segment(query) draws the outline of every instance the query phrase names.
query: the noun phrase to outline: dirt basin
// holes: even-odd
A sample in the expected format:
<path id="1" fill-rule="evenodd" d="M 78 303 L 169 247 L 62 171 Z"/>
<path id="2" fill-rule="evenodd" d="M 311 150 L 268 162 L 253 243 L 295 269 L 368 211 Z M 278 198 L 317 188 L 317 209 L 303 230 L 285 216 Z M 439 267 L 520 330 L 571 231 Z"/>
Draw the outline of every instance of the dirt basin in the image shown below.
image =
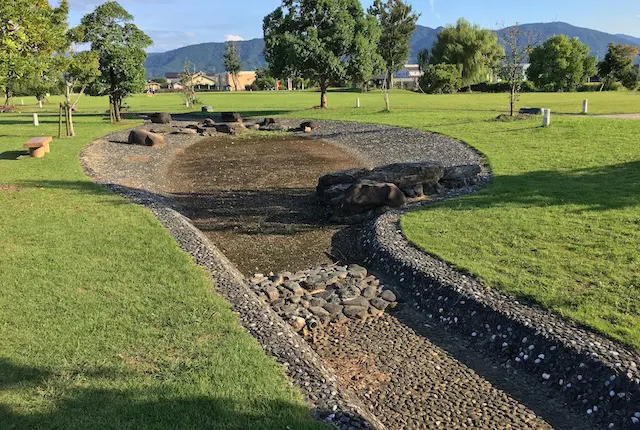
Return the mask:
<path id="1" fill-rule="evenodd" d="M 322 141 L 292 137 L 270 137 L 245 139 L 212 138 L 204 140 L 186 149 L 170 166 L 171 193 L 197 228 L 204 232 L 245 275 L 275 271 L 297 271 L 322 263 L 330 262 L 332 236 L 342 227 L 329 224 L 324 210 L 315 197 L 315 189 L 319 176 L 333 171 L 364 166 L 356 157 L 334 145 Z"/>

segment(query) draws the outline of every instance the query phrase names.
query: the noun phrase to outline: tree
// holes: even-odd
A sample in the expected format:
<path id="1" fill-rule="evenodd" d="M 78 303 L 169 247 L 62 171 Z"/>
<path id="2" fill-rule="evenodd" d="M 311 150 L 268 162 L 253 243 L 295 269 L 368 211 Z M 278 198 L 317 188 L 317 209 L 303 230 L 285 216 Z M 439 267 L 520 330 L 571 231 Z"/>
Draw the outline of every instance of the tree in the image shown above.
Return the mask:
<path id="1" fill-rule="evenodd" d="M 181 91 L 185 100 L 185 106 L 188 108 L 193 106 L 197 101 L 195 89 L 194 76 L 194 72 L 190 69 L 192 69 L 192 63 L 186 59 L 183 69 L 183 73 L 180 75 Z"/>
<path id="2" fill-rule="evenodd" d="M 637 47 L 629 45 L 609 43 L 608 47 L 608 51 L 603 61 L 598 65 L 599 73 L 604 85 L 614 82 L 619 81 L 627 88 L 631 90 L 635 89 L 638 85 L 639 76 L 634 67 L 634 63 L 639 51 Z"/>
<path id="3" fill-rule="evenodd" d="M 552 91 L 575 91 L 580 83 L 586 82 L 589 78 L 597 73 L 596 65 L 597 61 L 595 57 L 589 56 L 589 47 L 576 38 L 570 39 L 565 35 L 557 35 L 550 38 L 541 45 L 534 48 L 530 55 L 530 66 L 527 72 L 528 78 L 537 86 L 542 89 Z"/>
<path id="4" fill-rule="evenodd" d="M 434 65 L 432 64 L 428 65 L 423 74 L 419 80 L 420 87 L 426 92 L 431 94 L 454 93 L 458 91 L 462 85 L 462 69 L 460 65 L 441 63 Z"/>
<path id="5" fill-rule="evenodd" d="M 364 52 L 375 52 L 368 45 L 377 46 L 378 40 L 375 36 L 375 31 L 369 27 L 373 21 L 366 18 L 359 0 L 283 0 L 283 4 L 265 18 L 263 25 L 265 40 L 265 57 L 273 74 L 277 76 L 298 76 L 317 81 L 320 88 L 321 98 L 320 107 L 327 107 L 327 90 L 330 83 L 352 78 L 355 71 L 362 76 L 368 73 L 366 65 L 362 64 Z"/>
<path id="6" fill-rule="evenodd" d="M 228 42 L 225 47 L 225 52 L 223 58 L 226 71 L 231 74 L 234 86 L 235 91 L 238 91 L 239 82 L 238 80 L 238 76 L 242 68 L 242 66 L 240 58 L 234 42 Z"/>
<path id="7" fill-rule="evenodd" d="M 85 37 L 84 42 L 90 43 L 92 51 L 98 53 L 101 75 L 93 86 L 93 93 L 99 95 L 108 95 L 109 99 L 112 122 L 119 122 L 121 118 L 121 108 L 123 99 L 133 93 L 142 91 L 146 83 L 144 64 L 146 57 L 145 49 L 152 44 L 152 40 L 132 23 L 133 17 L 115 1 L 108 1 L 94 9 L 95 11 L 83 17 L 81 23 Z"/>
<path id="8" fill-rule="evenodd" d="M 506 54 L 503 66 L 502 73 L 503 78 L 509 85 L 510 116 L 513 116 L 515 112 L 515 106 L 519 98 L 524 77 L 523 65 L 528 58 L 534 48 L 539 42 L 539 37 L 529 31 L 525 31 L 517 22 L 514 26 L 507 28 L 501 36 L 503 44 L 506 48 Z"/>
<path id="9" fill-rule="evenodd" d="M 357 27 L 355 33 L 353 47 L 347 72 L 348 76 L 357 84 L 362 84 L 366 91 L 369 83 L 373 79 L 374 75 L 384 70 L 383 58 L 379 54 L 376 44 L 371 43 L 368 41 L 381 39 L 381 30 L 374 16 L 367 14 L 364 19 L 356 23 Z"/>
<path id="10" fill-rule="evenodd" d="M 411 5 L 405 3 L 401 0 L 376 0 L 368 12 L 376 17 L 381 28 L 382 32 L 378 46 L 378 51 L 384 60 L 385 66 L 385 79 L 383 89 L 384 89 L 386 110 L 389 111 L 389 99 L 387 89 L 393 87 L 393 74 L 403 68 L 409 56 L 410 44 L 410 39 L 415 31 L 417 21 L 420 15 L 415 13 Z"/>
<path id="11" fill-rule="evenodd" d="M 424 72 L 426 69 L 429 63 L 430 59 L 430 54 L 429 50 L 425 48 L 426 49 L 419 50 L 417 59 L 420 72 Z"/>
<path id="12" fill-rule="evenodd" d="M 461 17 L 454 26 L 448 25 L 438 34 L 437 39 L 432 48 L 431 64 L 449 64 L 460 65 L 462 72 L 462 87 L 469 87 L 474 84 L 486 81 L 489 74 L 497 70 L 505 55 L 503 47 L 499 45 L 497 35 L 493 32 L 471 24 Z"/>
<path id="13" fill-rule="evenodd" d="M 5 105 L 9 105 L 12 92 L 24 79 L 35 83 L 39 79 L 52 81 L 55 72 L 54 53 L 64 45 L 68 11 L 68 0 L 62 0 L 57 8 L 52 8 L 46 0 L 1 0 L 0 5 L 0 84 L 5 92 Z"/>
<path id="14" fill-rule="evenodd" d="M 66 63 L 62 74 L 63 76 L 65 101 L 64 105 L 66 124 L 67 136 L 71 137 L 75 136 L 75 132 L 73 124 L 73 113 L 79 100 L 82 96 L 88 86 L 95 82 L 100 75 L 100 66 L 98 54 L 92 51 L 84 51 L 79 53 L 69 52 L 65 59 Z M 75 100 L 71 101 L 74 91 L 78 91 Z"/>

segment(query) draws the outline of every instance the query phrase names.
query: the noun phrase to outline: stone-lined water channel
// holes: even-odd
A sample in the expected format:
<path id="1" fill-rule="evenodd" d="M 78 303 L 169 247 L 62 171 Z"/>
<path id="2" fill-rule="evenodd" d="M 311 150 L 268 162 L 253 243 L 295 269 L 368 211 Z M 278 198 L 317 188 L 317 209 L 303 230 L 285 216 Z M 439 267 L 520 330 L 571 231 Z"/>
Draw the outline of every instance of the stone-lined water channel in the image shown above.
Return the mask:
<path id="1" fill-rule="evenodd" d="M 434 160 L 449 166 L 481 162 L 479 155 L 463 144 L 441 136 L 382 126 L 324 122 L 309 140 L 304 134 L 259 139 L 216 137 L 200 140 L 193 136 L 174 136 L 166 149 L 139 148 L 106 141 L 89 149 L 85 155 L 85 162 L 102 181 L 151 192 L 167 197 L 169 202 L 189 218 L 248 278 L 257 272 L 299 271 L 338 260 L 345 265 L 358 255 L 353 248 L 359 228 L 329 224 L 314 195 L 318 177 L 332 171 L 356 167 L 370 167 L 393 162 Z M 501 365 L 481 356 L 463 341 L 433 324 L 409 298 L 400 298 L 400 305 L 393 312 L 362 322 L 351 319 L 327 326 L 311 345 L 344 385 L 388 428 L 590 428 L 591 423 L 570 413 L 554 398 L 547 396 L 534 379 L 505 370 Z M 393 291 L 393 280 L 380 280 Z"/>

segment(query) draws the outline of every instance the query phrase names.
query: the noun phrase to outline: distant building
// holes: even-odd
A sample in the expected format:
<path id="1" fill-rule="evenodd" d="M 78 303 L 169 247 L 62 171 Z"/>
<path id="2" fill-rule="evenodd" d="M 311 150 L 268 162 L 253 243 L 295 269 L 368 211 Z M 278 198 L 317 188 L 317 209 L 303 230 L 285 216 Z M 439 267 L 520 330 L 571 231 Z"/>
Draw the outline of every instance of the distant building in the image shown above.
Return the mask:
<path id="1" fill-rule="evenodd" d="M 247 87 L 249 87 L 255 83 L 257 76 L 256 71 L 240 71 L 237 77 L 237 91 L 245 91 Z M 218 83 L 218 90 L 223 91 L 236 91 L 236 85 L 234 85 L 234 80 L 231 74 L 226 72 L 224 73 L 220 73 L 215 76 L 216 80 Z"/>
<path id="2" fill-rule="evenodd" d="M 209 91 L 217 89 L 216 79 L 215 76 L 209 76 L 203 72 L 199 72 L 195 74 L 194 73 L 193 78 L 194 90 L 199 91 Z"/>
<path id="3" fill-rule="evenodd" d="M 398 88 L 414 90 L 419 86 L 418 82 L 423 73 L 422 73 L 418 64 L 405 64 L 403 68 L 393 74 L 394 86 Z M 379 87 L 383 85 L 385 77 L 383 73 L 374 77 L 373 80 L 375 85 Z"/>
<path id="4" fill-rule="evenodd" d="M 145 93 L 152 92 L 157 92 L 160 90 L 161 86 L 159 83 L 151 81 L 149 81 L 146 86 L 145 89 Z"/>

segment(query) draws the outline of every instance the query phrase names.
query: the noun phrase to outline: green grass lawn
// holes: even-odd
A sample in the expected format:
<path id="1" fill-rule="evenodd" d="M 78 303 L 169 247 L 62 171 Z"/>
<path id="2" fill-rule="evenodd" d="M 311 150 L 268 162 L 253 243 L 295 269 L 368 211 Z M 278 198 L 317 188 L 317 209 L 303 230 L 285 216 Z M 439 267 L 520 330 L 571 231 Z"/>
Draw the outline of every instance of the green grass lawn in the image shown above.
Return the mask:
<path id="1" fill-rule="evenodd" d="M 313 427 L 307 412 L 276 366 L 240 328 L 226 304 L 210 292 L 207 278 L 176 245 L 150 213 L 91 183 L 78 166 L 78 152 L 89 140 L 114 130 L 96 112 L 106 112 L 105 98 L 83 98 L 76 116 L 78 138 L 54 141 L 51 154 L 41 160 L 11 160 L 27 136 L 56 133 L 55 99 L 42 110 L 40 129 L 31 127 L 29 114 L 0 114 L 0 307 L 0 422 L 3 428 L 282 428 L 285 422 L 292 428 Z M 393 113 L 380 113 L 383 103 L 380 93 L 331 92 L 327 111 L 308 109 L 320 103 L 317 92 L 286 93 L 202 94 L 201 100 L 219 111 L 230 110 L 262 116 L 294 116 L 383 123 L 443 133 L 466 141 L 488 156 L 495 182 L 480 193 L 408 215 L 402 221 L 407 236 L 424 249 L 476 274 L 488 285 L 533 300 L 636 347 L 640 347 L 640 144 L 640 121 L 555 116 L 551 129 L 540 129 L 538 119 L 505 123 L 492 121 L 509 106 L 506 94 L 465 94 L 435 97 L 395 91 L 391 97 Z M 523 94 L 521 105 L 550 107 L 554 112 L 580 113 L 582 99 L 588 96 L 592 113 L 640 113 L 638 93 Z M 140 95 L 126 100 L 132 112 L 185 111 L 178 95 L 160 95 L 153 99 Z M 39 111 L 33 99 L 25 99 L 24 112 Z M 363 109 L 354 109 L 356 96 L 361 98 Z"/>
<path id="2" fill-rule="evenodd" d="M 92 183 L 79 167 L 78 152 L 90 140 L 115 130 L 98 115 L 76 115 L 78 138 L 53 141 L 51 154 L 42 159 L 15 159 L 27 137 L 57 133 L 56 117 L 42 116 L 40 129 L 32 127 L 28 116 L 0 114 L 0 313 L 0 429 L 123 429 L 268 428 L 323 428 L 312 420 L 298 393 L 288 386 L 281 370 L 242 329 L 226 302 L 212 292 L 208 276 L 191 262 L 151 213 Z"/>

